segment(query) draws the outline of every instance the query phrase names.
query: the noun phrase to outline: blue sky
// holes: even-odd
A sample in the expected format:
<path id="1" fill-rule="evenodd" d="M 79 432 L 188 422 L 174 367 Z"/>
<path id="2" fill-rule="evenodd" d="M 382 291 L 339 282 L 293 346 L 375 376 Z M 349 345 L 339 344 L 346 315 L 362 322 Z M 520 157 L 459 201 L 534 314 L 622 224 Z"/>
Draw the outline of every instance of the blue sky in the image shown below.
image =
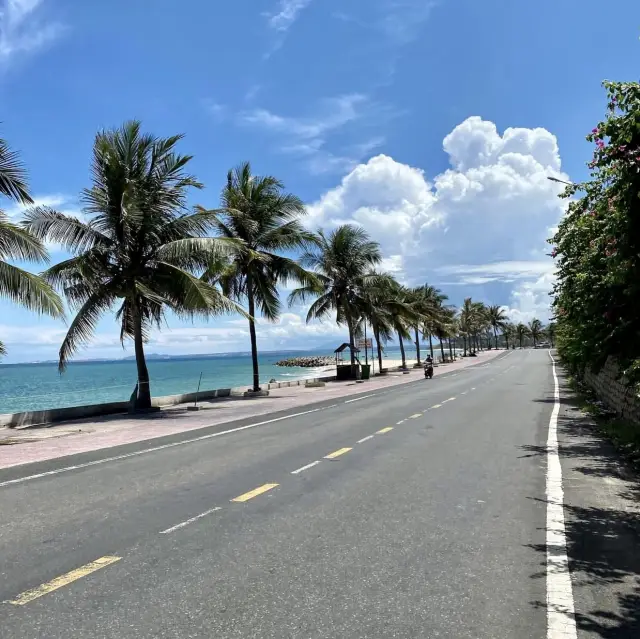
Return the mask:
<path id="1" fill-rule="evenodd" d="M 455 303 L 468 295 L 507 307 L 514 320 L 546 315 L 553 274 L 544 240 L 563 214 L 556 187 L 545 175 L 581 179 L 591 150 L 584 137 L 604 111 L 603 79 L 638 80 L 640 7 L 636 0 L 617 0 L 611 26 L 602 19 L 602 3 L 595 0 L 550 1 L 456 0 L 239 0 L 227 3 L 196 0 L 146 3 L 55 0 L 1 0 L 0 54 L 1 132 L 28 165 L 33 195 L 63 210 L 77 211 L 77 193 L 87 185 L 92 138 L 97 130 L 136 117 L 157 136 L 185 132 L 182 151 L 194 154 L 193 170 L 208 188 L 193 195 L 193 202 L 214 206 L 227 168 L 250 159 L 257 173 L 274 173 L 309 204 L 309 225 L 330 227 L 344 221 L 362 222 L 385 249 L 385 266 L 409 284 L 427 280 L 442 287 Z M 0 337 L 10 350 L 5 362 L 55 358 L 65 326 L 0 301 Z M 178 353 L 247 350 L 247 329 L 236 317 L 192 325 L 170 320 L 170 329 L 153 335 L 149 351 Z M 305 326 L 303 308 L 288 310 L 279 324 L 259 326 L 262 348 L 297 347 L 339 339 L 342 331 L 331 325 Z M 91 347 L 78 357 L 122 355 L 114 322 L 106 317 Z M 19 214 L 8 201 L 0 203 L 13 215 Z M 53 250 L 53 261 L 64 256 Z"/>

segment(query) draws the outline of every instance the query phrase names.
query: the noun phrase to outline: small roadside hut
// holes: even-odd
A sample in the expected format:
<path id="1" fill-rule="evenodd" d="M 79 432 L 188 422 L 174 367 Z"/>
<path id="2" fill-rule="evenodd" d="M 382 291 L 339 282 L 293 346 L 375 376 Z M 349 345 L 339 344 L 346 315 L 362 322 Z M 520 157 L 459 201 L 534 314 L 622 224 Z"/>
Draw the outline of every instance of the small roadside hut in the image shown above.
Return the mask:
<path id="1" fill-rule="evenodd" d="M 349 343 L 343 343 L 334 351 L 336 367 L 336 377 L 338 381 L 342 381 L 354 379 L 360 379 L 361 372 L 360 369 L 359 355 L 360 350 L 356 347 L 352 347 Z M 349 351 L 349 357 L 348 361 L 345 361 L 344 355 L 347 348 Z M 351 353 L 353 353 L 356 363 L 352 365 L 351 362 Z"/>

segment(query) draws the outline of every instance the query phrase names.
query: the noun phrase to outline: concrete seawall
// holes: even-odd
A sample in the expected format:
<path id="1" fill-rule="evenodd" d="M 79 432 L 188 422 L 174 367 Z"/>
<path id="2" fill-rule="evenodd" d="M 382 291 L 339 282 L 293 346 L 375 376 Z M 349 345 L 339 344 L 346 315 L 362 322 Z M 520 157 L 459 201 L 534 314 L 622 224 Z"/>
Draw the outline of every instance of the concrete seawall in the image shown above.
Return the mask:
<path id="1" fill-rule="evenodd" d="M 130 403 L 127 401 L 41 410 L 6 414 L 0 414 L 0 427 L 11 428 L 45 426 L 51 424 L 88 418 L 122 414 L 129 413 Z M 184 404 L 207 401 L 229 398 L 239 399 L 244 397 L 248 386 L 244 387 L 207 390 L 183 394 L 156 397 L 152 398 L 152 406 L 157 407 L 167 407 Z M 333 381 L 336 376 L 326 376 L 309 379 L 294 380 L 264 384 L 262 388 L 271 389 L 304 386 L 307 381 Z"/>

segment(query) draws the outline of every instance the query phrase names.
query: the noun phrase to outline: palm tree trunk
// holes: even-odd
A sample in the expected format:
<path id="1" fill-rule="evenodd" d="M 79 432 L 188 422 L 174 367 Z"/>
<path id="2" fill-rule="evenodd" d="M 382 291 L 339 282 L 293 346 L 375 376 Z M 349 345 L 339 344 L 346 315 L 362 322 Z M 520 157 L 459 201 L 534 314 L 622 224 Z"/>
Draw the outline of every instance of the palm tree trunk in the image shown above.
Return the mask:
<path id="1" fill-rule="evenodd" d="M 355 353 L 354 351 L 355 347 L 354 338 L 354 327 L 353 327 L 350 315 L 346 314 L 347 321 L 349 334 L 350 354 L 350 360 L 351 366 L 355 366 Z"/>
<path id="2" fill-rule="evenodd" d="M 419 336 L 418 327 L 415 327 L 415 334 L 416 342 L 415 340 L 417 359 L 417 363 L 421 365 L 421 356 L 420 349 Z"/>
<path id="3" fill-rule="evenodd" d="M 134 410 L 147 410 L 151 408 L 150 380 L 144 352 L 144 344 L 142 326 L 142 316 L 138 309 L 136 309 L 134 323 L 134 345 L 137 370 L 138 385 L 137 395 L 134 404 Z"/>
<path id="4" fill-rule="evenodd" d="M 377 347 L 377 351 L 378 357 L 380 374 L 382 371 L 383 366 L 382 363 L 382 350 L 380 340 L 379 333 L 374 327 L 374 336 L 376 341 Z"/>
<path id="5" fill-rule="evenodd" d="M 259 367 L 255 323 L 255 302 L 252 288 L 251 287 L 251 280 L 250 276 L 247 276 L 247 293 L 249 318 L 249 322 L 251 349 L 253 374 L 253 384 L 252 388 L 253 392 L 258 392 L 261 390 L 260 385 Z"/>
<path id="6" fill-rule="evenodd" d="M 433 334 L 429 333 L 429 343 L 431 359 L 433 360 L 434 356 L 432 339 L 432 335 Z"/>
<path id="7" fill-rule="evenodd" d="M 498 348 L 498 340 L 497 329 L 495 325 L 493 328 L 494 329 L 495 347 L 496 351 Z"/>
<path id="8" fill-rule="evenodd" d="M 449 337 L 448 340 L 449 352 L 450 356 L 450 360 L 453 361 L 453 354 L 451 337 Z"/>
<path id="9" fill-rule="evenodd" d="M 464 351 L 463 356 L 467 357 L 467 342 L 466 335 L 463 335 L 463 341 Z"/>
<path id="10" fill-rule="evenodd" d="M 445 360 L 445 354 L 444 349 L 443 338 L 441 337 L 439 337 L 440 346 L 441 352 L 442 362 L 446 361 Z"/>
<path id="11" fill-rule="evenodd" d="M 401 351 L 402 363 L 402 368 L 406 370 L 406 359 L 404 345 L 402 336 L 399 331 L 398 333 L 400 350 Z"/>

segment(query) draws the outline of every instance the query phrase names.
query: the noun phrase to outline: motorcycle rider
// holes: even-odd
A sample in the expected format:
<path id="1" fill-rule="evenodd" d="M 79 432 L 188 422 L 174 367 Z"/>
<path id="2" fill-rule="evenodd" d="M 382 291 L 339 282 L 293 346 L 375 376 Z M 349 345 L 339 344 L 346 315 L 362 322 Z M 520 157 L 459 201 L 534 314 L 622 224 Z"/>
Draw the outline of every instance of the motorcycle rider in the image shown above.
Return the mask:
<path id="1" fill-rule="evenodd" d="M 425 360 L 424 367 L 425 378 L 426 377 L 427 377 L 429 373 L 433 374 L 433 361 L 430 355 L 428 355 Z"/>

